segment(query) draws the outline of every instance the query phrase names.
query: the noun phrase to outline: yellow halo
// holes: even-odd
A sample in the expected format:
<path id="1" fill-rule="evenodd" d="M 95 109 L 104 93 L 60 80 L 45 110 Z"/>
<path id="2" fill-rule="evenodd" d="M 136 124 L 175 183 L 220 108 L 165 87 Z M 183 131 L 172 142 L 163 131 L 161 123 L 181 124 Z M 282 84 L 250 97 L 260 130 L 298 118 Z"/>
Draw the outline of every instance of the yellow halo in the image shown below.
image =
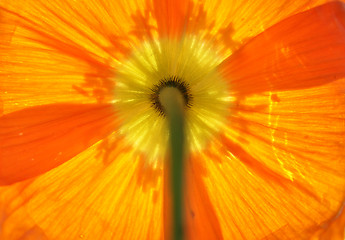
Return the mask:
<path id="1" fill-rule="evenodd" d="M 119 130 L 120 134 L 124 135 L 125 141 L 136 149 L 145 154 L 150 164 L 156 166 L 165 155 L 168 142 L 168 132 L 165 118 L 156 111 L 151 100 L 153 88 L 165 79 L 174 78 L 180 79 L 188 86 L 192 99 L 185 113 L 186 122 L 187 148 L 190 152 L 201 151 L 220 129 L 224 129 L 227 122 L 227 116 L 232 99 L 228 85 L 217 72 L 217 67 L 222 60 L 221 55 L 211 45 L 192 36 L 190 36 L 178 41 L 163 39 L 145 43 L 133 51 L 128 60 L 121 64 L 114 80 L 116 84 L 114 102 L 123 123 Z"/>

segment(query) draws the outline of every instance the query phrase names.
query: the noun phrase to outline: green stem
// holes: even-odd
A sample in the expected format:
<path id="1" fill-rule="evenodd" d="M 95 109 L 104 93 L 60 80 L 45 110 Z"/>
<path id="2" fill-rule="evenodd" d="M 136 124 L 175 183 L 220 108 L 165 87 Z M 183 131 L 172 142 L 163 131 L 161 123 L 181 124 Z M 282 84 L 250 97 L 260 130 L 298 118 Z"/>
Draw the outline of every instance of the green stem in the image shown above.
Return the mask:
<path id="1" fill-rule="evenodd" d="M 172 203 L 173 207 L 172 216 L 173 216 L 172 227 L 173 240 L 183 240 L 184 238 L 183 200 L 184 168 L 184 161 L 185 153 L 184 148 L 185 144 L 184 123 L 184 100 L 182 95 L 179 90 L 173 87 L 167 87 L 161 90 L 159 98 L 161 103 L 164 108 L 169 124 L 171 154 L 171 160 L 170 164 L 171 168 L 171 173 L 170 177 L 172 196 Z"/>

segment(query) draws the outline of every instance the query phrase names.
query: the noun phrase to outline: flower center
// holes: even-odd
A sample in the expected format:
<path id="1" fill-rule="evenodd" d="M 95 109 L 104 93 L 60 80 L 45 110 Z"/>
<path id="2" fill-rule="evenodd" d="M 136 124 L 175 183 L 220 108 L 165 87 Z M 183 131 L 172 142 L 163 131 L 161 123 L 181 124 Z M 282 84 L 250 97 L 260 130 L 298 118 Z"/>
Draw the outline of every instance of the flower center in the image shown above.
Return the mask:
<path id="1" fill-rule="evenodd" d="M 159 115 L 165 116 L 165 111 L 160 99 L 160 93 L 165 90 L 164 89 L 168 87 L 175 88 L 180 92 L 183 98 L 185 107 L 187 108 L 191 108 L 192 104 L 192 95 L 190 91 L 190 87 L 189 84 L 182 80 L 182 79 L 175 76 L 170 77 L 161 79 L 159 83 L 154 85 L 151 89 L 152 93 L 150 97 L 152 104 L 152 105 Z"/>
<path id="2" fill-rule="evenodd" d="M 210 141 L 214 140 L 217 133 L 227 125 L 227 116 L 232 98 L 227 84 L 217 72 L 217 67 L 222 60 L 219 56 L 216 49 L 195 37 L 187 36 L 179 41 L 168 39 L 162 39 L 150 42 L 145 42 L 132 52 L 128 59 L 117 66 L 118 70 L 114 80 L 116 84 L 114 95 L 114 105 L 122 122 L 118 134 L 122 134 L 126 142 L 144 156 L 150 166 L 159 167 L 167 152 L 169 133 L 164 109 L 159 98 L 161 91 L 168 87 L 176 88 L 182 95 L 185 107 L 184 116 L 185 120 L 186 150 L 190 152 L 202 151 Z"/>

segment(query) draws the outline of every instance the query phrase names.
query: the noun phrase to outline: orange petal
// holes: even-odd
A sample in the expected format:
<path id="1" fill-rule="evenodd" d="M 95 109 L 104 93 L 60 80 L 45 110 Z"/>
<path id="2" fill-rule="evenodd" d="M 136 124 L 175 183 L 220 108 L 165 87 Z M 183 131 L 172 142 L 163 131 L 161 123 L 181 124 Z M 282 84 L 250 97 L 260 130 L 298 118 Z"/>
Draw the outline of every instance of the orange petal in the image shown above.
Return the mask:
<path id="1" fill-rule="evenodd" d="M 227 129 L 223 129 L 223 138 L 219 138 L 219 143 L 215 143 L 204 156 L 199 156 L 198 161 L 205 164 L 205 183 L 207 191 L 220 223 L 224 239 L 308 239 L 327 224 L 333 224 L 333 217 L 337 214 L 345 199 L 345 127 L 344 123 L 345 113 L 345 78 L 323 85 L 312 88 L 289 91 L 267 92 L 257 95 L 252 95 L 238 101 L 237 105 L 233 106 L 232 112 Z M 341 232 L 343 224 L 340 223 L 331 231 Z"/>
<path id="2" fill-rule="evenodd" d="M 105 137 L 115 130 L 117 125 L 116 118 L 112 105 L 88 105 L 57 104 L 32 107 L 0 117 L 0 148 L 1 152 L 0 165 L 0 184 L 10 184 L 36 176 L 58 166 Z"/>
<path id="3" fill-rule="evenodd" d="M 173 39 L 174 38 L 181 37 L 183 33 L 185 33 L 190 16 L 193 5 L 192 1 L 188 0 L 163 0 L 165 1 L 157 0 L 153 0 L 153 11 L 154 17 L 157 22 L 158 32 L 160 37 L 165 38 L 169 38 Z"/>
<path id="4" fill-rule="evenodd" d="M 185 215 L 186 223 L 186 239 L 193 240 L 191 239 L 199 240 L 220 239 L 224 239 L 221 230 L 219 220 L 216 213 L 215 208 L 218 207 L 212 204 L 208 195 L 207 189 L 203 179 L 203 175 L 204 169 L 200 162 L 196 158 L 192 158 L 188 163 L 187 173 L 186 174 L 187 178 L 186 191 L 186 200 L 187 198 Z"/>
<path id="5" fill-rule="evenodd" d="M 184 34 L 190 34 L 196 36 L 200 39 L 205 39 L 209 40 L 217 46 L 217 49 L 222 49 L 227 57 L 230 54 L 250 38 L 255 36 L 275 24 L 288 17 L 324 3 L 329 2 L 329 0 L 301 0 L 297 2 L 293 2 L 286 0 L 272 1 L 262 0 L 258 0 L 254 2 L 248 1 L 217 0 L 215 1 L 199 1 L 195 0 L 181 1 L 158 1 L 147 1 L 149 6 L 151 3 L 154 7 L 149 7 L 149 11 L 152 9 L 153 18 L 157 23 L 158 32 L 160 37 L 180 37 Z M 151 15 L 149 12 L 145 12 L 145 19 L 149 19 Z M 145 26 L 149 27 L 149 21 L 142 18 L 142 21 L 145 22 Z"/>
<path id="6" fill-rule="evenodd" d="M 273 25 L 278 23 L 286 18 L 298 13 L 330 1 L 327 0 L 301 0 L 297 1 L 281 0 L 258 0 L 254 1 L 240 0 L 218 0 L 214 1 L 204 1 L 204 9 L 206 13 L 208 25 L 214 27 L 213 31 L 220 37 L 225 45 L 231 46 L 231 42 L 241 44 L 251 38 L 254 37 Z"/>
<path id="7" fill-rule="evenodd" d="M 41 1 L 5 1 L 0 1 L 0 112 L 8 113 L 32 106 L 62 102 L 85 103 L 104 102 L 112 100 L 114 84 L 113 77 L 119 59 L 125 58 L 131 49 L 131 44 L 138 42 L 138 38 L 132 31 L 138 28 L 135 18 L 139 8 L 144 5 L 144 1 L 127 2 L 111 1 Z"/>
<path id="8" fill-rule="evenodd" d="M 344 209 L 345 205 L 345 201 L 339 211 L 334 216 L 331 220 L 331 221 L 326 222 L 314 237 L 312 240 L 326 240 L 330 239 L 335 240 L 344 240 L 345 238 L 345 213 Z"/>
<path id="9" fill-rule="evenodd" d="M 228 80 L 232 89 L 240 95 L 252 94 L 272 90 L 291 90 L 316 86 L 330 82 L 345 76 L 345 4 L 338 2 L 333 2 L 296 15 L 283 21 L 259 35 L 234 54 L 228 59 L 221 64 L 220 70 Z"/>
<path id="10" fill-rule="evenodd" d="M 2 22 L 16 25 L 18 28 L 14 34 L 18 36 L 23 41 L 31 41 L 35 40 L 35 36 L 30 34 L 42 32 L 52 37 L 56 40 L 60 40 L 65 44 L 69 44 L 84 50 L 85 54 L 91 53 L 95 57 L 99 57 L 107 60 L 111 57 L 115 57 L 127 47 L 127 51 L 130 38 L 126 35 L 133 30 L 137 23 L 132 18 L 141 7 L 145 6 L 144 1 L 122 1 L 110 2 L 101 0 L 99 1 L 85 1 L 81 2 L 69 0 L 53 0 L 48 2 L 40 0 L 33 2 L 28 2 L 23 0 L 13 1 L 5 0 L 0 3 L 2 14 Z M 12 14 L 12 20 L 5 14 L 7 12 Z M 29 32 L 25 32 L 22 28 L 29 30 Z M 48 44 L 51 42 L 44 42 L 43 45 Z M 19 44 L 18 43 L 11 41 L 15 44 Z M 31 38 L 24 38 L 26 36 Z"/>
<path id="11" fill-rule="evenodd" d="M 155 181 L 152 176 L 152 171 L 145 172 L 139 157 L 132 151 L 122 152 L 116 155 L 110 150 L 110 157 L 113 161 L 104 164 L 102 152 L 104 148 L 101 143 L 97 143 L 64 164 L 47 172 L 31 181 L 30 180 L 7 186 L 0 187 L 0 197 L 1 203 L 0 207 L 4 207 L 1 213 L 2 228 L 0 232 L 0 239 L 15 240 L 24 235 L 33 237 L 41 233 L 48 239 L 60 240 L 73 239 L 104 239 L 159 240 L 163 239 L 163 225 L 162 176 L 159 172 Z M 151 181 L 150 187 L 145 187 L 145 180 L 141 178 L 146 174 Z M 122 147 L 124 143 L 120 142 L 112 148 Z M 111 138 L 116 137 L 114 133 Z"/>

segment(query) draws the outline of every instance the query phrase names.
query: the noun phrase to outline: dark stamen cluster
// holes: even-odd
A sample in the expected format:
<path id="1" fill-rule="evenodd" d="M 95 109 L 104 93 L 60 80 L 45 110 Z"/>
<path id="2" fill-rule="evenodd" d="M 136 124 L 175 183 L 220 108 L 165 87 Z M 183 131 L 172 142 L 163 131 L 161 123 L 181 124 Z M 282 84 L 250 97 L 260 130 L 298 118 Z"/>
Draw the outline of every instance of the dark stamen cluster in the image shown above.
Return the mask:
<path id="1" fill-rule="evenodd" d="M 189 108 L 192 106 L 191 103 L 192 97 L 189 84 L 183 81 L 182 79 L 175 76 L 165 78 L 161 79 L 159 83 L 155 85 L 151 88 L 152 94 L 150 95 L 150 99 L 152 103 L 152 105 L 159 114 L 161 116 L 165 116 L 165 113 L 164 108 L 161 104 L 159 100 L 159 95 L 161 90 L 166 87 L 174 87 L 178 89 L 180 91 L 184 98 L 185 102 L 185 106 Z"/>

